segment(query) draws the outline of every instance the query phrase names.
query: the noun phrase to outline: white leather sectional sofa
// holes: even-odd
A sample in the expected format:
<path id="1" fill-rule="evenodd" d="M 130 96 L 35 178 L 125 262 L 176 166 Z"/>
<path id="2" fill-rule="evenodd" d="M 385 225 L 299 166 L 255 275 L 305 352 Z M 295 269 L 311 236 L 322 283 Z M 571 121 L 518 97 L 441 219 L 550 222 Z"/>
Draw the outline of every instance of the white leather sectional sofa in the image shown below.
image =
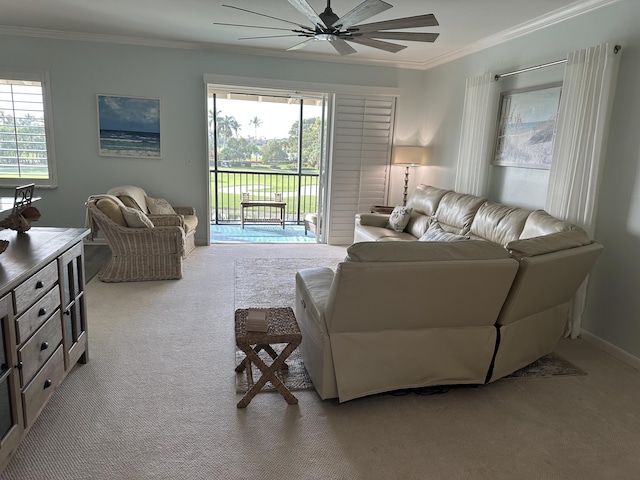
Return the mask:
<path id="1" fill-rule="evenodd" d="M 296 278 L 296 313 L 303 337 L 301 351 L 305 365 L 320 396 L 324 399 L 337 397 L 342 401 L 391 390 L 435 385 L 482 384 L 494 381 L 525 366 L 553 350 L 564 331 L 570 301 L 601 252 L 602 245 L 589 239 L 584 231 L 541 210 L 532 211 L 498 204 L 479 197 L 422 185 L 410 195 L 407 205 L 413 209 L 408 225 L 400 232 L 387 228 L 388 214 L 359 214 L 356 219 L 354 242 L 347 250 L 348 255 L 335 271 L 327 268 L 315 268 L 298 271 Z M 417 241 L 436 222 L 444 231 L 463 236 L 455 241 Z"/>

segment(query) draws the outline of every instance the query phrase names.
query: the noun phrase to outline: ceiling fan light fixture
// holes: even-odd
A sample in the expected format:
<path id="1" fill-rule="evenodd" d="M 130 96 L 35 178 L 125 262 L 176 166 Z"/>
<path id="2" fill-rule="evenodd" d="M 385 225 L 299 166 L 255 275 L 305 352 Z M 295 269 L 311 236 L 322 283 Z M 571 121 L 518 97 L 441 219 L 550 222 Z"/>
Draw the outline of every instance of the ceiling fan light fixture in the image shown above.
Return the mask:
<path id="1" fill-rule="evenodd" d="M 330 42 L 333 48 L 341 55 L 348 55 L 356 53 L 355 49 L 346 42 L 351 42 L 392 53 L 396 53 L 408 46 L 380 40 L 385 39 L 416 42 L 434 42 L 438 36 L 438 33 L 402 32 L 396 31 L 411 28 L 429 27 L 440 25 L 433 14 L 427 14 L 363 24 L 361 22 L 393 7 L 382 0 L 365 0 L 341 17 L 335 14 L 331 8 L 331 1 L 327 0 L 327 5 L 323 12 L 319 14 L 311 7 L 307 0 L 286 0 L 312 23 L 313 27 L 306 26 L 295 22 L 233 6 L 227 5 L 223 6 L 281 21 L 295 25 L 300 28 L 289 30 L 294 35 L 273 35 L 266 37 L 247 37 L 240 40 L 285 37 L 306 37 L 306 40 L 287 49 L 288 51 L 303 48 L 315 40 L 321 40 Z M 236 25 L 245 27 L 266 28 L 272 27 L 245 25 Z M 234 24 L 219 24 L 232 26 Z M 283 28 L 273 28 L 279 31 Z"/>

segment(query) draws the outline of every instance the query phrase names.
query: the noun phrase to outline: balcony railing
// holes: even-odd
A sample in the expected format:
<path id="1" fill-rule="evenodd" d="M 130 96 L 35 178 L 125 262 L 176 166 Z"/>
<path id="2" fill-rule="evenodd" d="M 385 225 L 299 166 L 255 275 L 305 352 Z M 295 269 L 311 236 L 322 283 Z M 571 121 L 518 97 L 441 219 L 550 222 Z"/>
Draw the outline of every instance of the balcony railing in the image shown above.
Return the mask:
<path id="1" fill-rule="evenodd" d="M 210 171 L 210 178 L 212 195 L 211 224 L 218 224 L 240 223 L 240 202 L 245 198 L 249 200 L 275 200 L 279 198 L 286 203 L 285 216 L 285 223 L 298 224 L 302 223 L 304 214 L 317 212 L 318 208 L 319 176 L 315 174 L 252 172 L 226 169 L 221 171 Z M 258 219 L 279 218 L 280 209 L 269 207 L 256 207 L 245 211 L 245 219 Z"/>

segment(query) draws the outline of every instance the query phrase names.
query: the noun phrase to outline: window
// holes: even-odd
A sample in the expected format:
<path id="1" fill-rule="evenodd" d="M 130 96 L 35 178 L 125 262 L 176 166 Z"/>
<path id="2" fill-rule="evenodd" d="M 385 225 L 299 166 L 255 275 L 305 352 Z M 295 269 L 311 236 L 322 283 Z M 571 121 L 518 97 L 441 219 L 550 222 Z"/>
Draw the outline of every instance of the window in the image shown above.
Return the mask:
<path id="1" fill-rule="evenodd" d="M 34 183 L 40 186 L 56 187 L 56 176 L 52 121 L 48 76 L 48 72 L 34 72 L 4 71 L 0 70 L 0 186 L 18 186 L 24 183 Z"/>

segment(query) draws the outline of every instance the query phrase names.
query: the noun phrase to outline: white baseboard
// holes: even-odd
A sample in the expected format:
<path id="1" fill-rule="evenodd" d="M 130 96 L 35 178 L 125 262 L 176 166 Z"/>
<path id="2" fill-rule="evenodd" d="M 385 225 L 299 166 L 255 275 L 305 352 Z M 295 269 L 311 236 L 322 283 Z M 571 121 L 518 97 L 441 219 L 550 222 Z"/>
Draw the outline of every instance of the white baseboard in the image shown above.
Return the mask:
<path id="1" fill-rule="evenodd" d="M 632 367 L 640 371 L 640 358 L 637 357 L 610 343 L 603 339 L 585 330 L 581 330 L 580 338 L 611 355 L 615 358 Z"/>

